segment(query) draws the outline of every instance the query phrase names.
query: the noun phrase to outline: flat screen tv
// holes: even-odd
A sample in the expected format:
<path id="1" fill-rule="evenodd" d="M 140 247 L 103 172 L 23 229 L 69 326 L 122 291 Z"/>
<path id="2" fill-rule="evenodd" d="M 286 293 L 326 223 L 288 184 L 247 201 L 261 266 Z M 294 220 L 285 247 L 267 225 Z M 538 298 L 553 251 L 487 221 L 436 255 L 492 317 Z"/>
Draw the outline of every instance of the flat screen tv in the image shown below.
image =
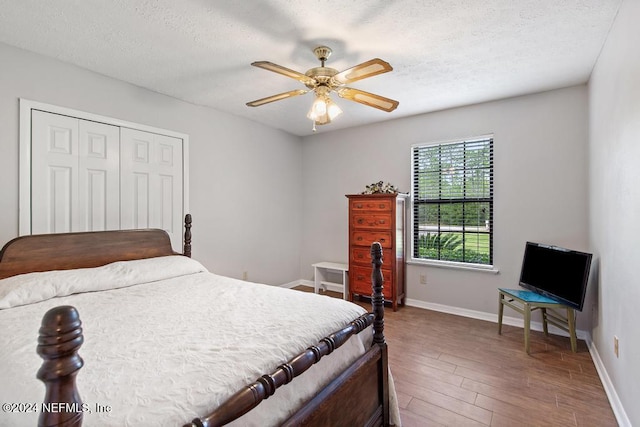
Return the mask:
<path id="1" fill-rule="evenodd" d="M 591 263 L 592 254 L 586 253 L 564 248 L 537 243 L 527 242 L 525 248 L 520 279 L 520 286 L 538 293 L 552 298 L 582 312 Z"/>

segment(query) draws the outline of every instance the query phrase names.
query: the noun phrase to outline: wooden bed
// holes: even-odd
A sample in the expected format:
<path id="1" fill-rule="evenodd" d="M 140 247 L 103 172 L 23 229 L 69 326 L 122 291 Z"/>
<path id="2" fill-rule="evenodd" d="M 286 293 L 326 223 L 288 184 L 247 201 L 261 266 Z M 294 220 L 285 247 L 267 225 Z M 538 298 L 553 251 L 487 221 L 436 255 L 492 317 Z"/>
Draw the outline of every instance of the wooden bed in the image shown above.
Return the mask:
<path id="1" fill-rule="evenodd" d="M 384 426 L 389 425 L 389 386 L 387 348 L 383 334 L 384 316 L 383 278 L 381 272 L 382 248 L 375 242 L 372 246 L 372 312 L 361 316 L 285 363 L 274 368 L 240 390 L 211 413 L 202 415 L 185 426 L 217 426 L 227 424 L 248 412 L 277 391 L 280 386 L 288 383 L 347 341 L 349 337 L 373 325 L 373 344 L 368 350 L 295 413 L 284 425 L 291 426 Z M 174 255 L 168 235 L 163 230 L 136 230 L 37 235 L 19 237 L 6 244 L 0 253 L 0 279 L 30 272 L 96 267 L 115 262 Z M 84 340 L 79 312 L 72 306 L 58 306 L 48 311 L 43 318 L 38 340 L 37 351 L 44 361 L 36 376 L 45 383 L 46 393 L 43 401 L 46 405 L 56 402 L 67 404 L 72 408 L 82 408 L 81 391 L 76 388 L 76 375 L 82 375 L 83 361 L 78 352 Z M 82 426 L 83 411 L 40 412 L 39 426 Z M 191 256 L 191 216 L 185 217 L 185 235 L 183 255 Z"/>

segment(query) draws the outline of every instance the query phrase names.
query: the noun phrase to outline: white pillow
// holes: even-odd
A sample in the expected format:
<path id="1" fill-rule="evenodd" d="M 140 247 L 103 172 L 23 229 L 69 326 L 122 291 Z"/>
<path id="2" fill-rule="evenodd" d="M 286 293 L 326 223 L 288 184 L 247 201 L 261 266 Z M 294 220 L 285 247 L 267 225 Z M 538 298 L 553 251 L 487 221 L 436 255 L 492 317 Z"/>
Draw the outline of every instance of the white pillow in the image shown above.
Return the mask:
<path id="1" fill-rule="evenodd" d="M 200 263 L 187 257 L 177 255 L 129 261 L 120 261 L 99 267 L 69 270 L 61 270 L 31 273 L 24 274 L 0 280 L 0 309 L 4 309 L 43 301 L 56 297 L 66 296 L 78 293 L 100 291 L 120 288 L 172 278 L 207 271 Z"/>

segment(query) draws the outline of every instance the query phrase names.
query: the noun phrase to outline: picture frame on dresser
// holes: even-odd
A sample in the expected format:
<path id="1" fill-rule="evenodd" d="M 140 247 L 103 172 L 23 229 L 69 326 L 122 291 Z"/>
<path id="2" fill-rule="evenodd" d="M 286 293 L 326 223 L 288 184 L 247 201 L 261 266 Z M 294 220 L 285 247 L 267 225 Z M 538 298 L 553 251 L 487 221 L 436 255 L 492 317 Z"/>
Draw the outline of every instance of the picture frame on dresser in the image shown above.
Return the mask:
<path id="1" fill-rule="evenodd" d="M 353 295 L 370 296 L 370 286 L 367 286 L 370 274 L 368 269 L 369 257 L 369 248 L 373 242 L 378 242 L 382 245 L 384 255 L 382 269 L 384 281 L 383 293 L 385 301 L 390 302 L 393 310 L 397 311 L 399 305 L 404 305 L 406 294 L 405 249 L 406 206 L 408 195 L 400 193 L 378 193 L 374 194 L 351 194 L 346 196 L 349 200 L 348 216 L 349 220 L 349 300 L 353 301 Z"/>

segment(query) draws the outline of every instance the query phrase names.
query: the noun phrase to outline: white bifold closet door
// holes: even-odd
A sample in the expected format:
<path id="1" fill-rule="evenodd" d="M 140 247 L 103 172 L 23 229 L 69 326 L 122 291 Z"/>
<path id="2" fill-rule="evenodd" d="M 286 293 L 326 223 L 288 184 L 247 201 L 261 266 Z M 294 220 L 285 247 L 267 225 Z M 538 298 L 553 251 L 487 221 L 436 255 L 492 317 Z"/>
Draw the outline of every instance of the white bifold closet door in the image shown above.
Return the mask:
<path id="1" fill-rule="evenodd" d="M 38 111 L 32 111 L 32 145 L 31 149 L 32 187 L 32 233 L 36 234 L 81 231 L 100 231 L 120 228 L 119 165 L 119 127 Z"/>
<path id="2" fill-rule="evenodd" d="M 51 113 L 32 110 L 31 167 L 31 233 L 35 234 L 144 228 L 161 228 L 169 233 L 174 249 L 181 251 L 183 212 L 183 139 Z"/>
<path id="3" fill-rule="evenodd" d="M 182 208 L 183 204 L 182 195 L 182 139 L 131 129 L 121 128 L 121 225 L 122 229 L 151 228 L 160 228 L 168 232 L 173 242 L 182 242 Z"/>

